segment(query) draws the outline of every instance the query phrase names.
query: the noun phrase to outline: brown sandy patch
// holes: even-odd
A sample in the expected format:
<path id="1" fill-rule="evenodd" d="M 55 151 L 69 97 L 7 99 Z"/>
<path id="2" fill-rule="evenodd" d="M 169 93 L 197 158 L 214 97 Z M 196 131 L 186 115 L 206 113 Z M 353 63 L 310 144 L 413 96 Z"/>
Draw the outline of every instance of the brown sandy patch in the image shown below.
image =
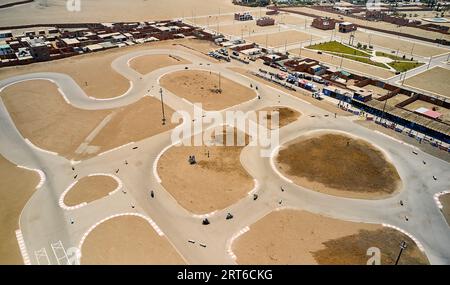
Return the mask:
<path id="1" fill-rule="evenodd" d="M 158 173 L 162 181 L 164 187 L 177 201 L 180 205 L 189 211 L 199 215 L 226 208 L 245 196 L 254 186 L 253 180 L 240 163 L 240 156 L 243 146 L 179 146 L 171 148 L 163 154 L 158 164 Z M 190 155 L 195 155 L 197 164 L 191 165 L 187 162 Z M 246 136 L 246 143 L 248 143 L 248 136 Z M 234 131 L 235 135 L 236 142 L 236 131 Z M 229 129 L 227 133 L 232 132 Z M 220 138 L 219 134 L 216 138 Z"/>
<path id="2" fill-rule="evenodd" d="M 338 134 L 322 134 L 298 138 L 281 149 L 277 158 L 278 169 L 292 179 L 295 183 L 316 191 L 334 195 L 355 198 L 379 198 L 388 196 L 398 190 L 400 185 L 400 178 L 394 166 L 386 160 L 381 152 L 365 141 Z"/>
<path id="3" fill-rule="evenodd" d="M 289 89 L 281 88 L 280 86 L 263 79 L 254 75 L 248 70 L 243 68 L 235 67 L 229 67 L 228 69 L 243 75 L 261 83 L 272 87 L 281 91 L 289 94 L 299 98 L 321 108 L 330 112 L 335 113 L 341 116 L 352 116 L 349 113 L 342 110 L 329 102 L 325 100 L 319 101 L 311 97 L 311 93 L 303 89 L 299 89 L 297 92 L 288 90 Z"/>
<path id="4" fill-rule="evenodd" d="M 409 85 L 409 86 L 432 92 L 450 98 L 450 81 L 448 80 L 450 77 L 450 70 L 440 67 L 435 67 L 405 80 L 405 85 Z"/>
<path id="5" fill-rule="evenodd" d="M 89 203 L 96 200 L 100 199 L 106 196 L 111 192 L 116 189 L 118 185 L 116 181 L 112 178 L 108 176 L 91 176 L 89 177 L 85 177 L 79 180 L 69 191 L 64 197 L 64 201 L 65 205 L 70 206 L 75 206 L 84 203 L 84 202 Z"/>
<path id="6" fill-rule="evenodd" d="M 450 194 L 445 194 L 440 197 L 440 202 L 442 203 L 443 207 L 442 211 L 443 211 L 444 216 L 446 220 L 450 227 Z"/>
<path id="7" fill-rule="evenodd" d="M 66 103 L 53 83 L 43 80 L 34 80 L 15 84 L 5 89 L 0 94 L 16 126 L 23 136 L 39 147 L 54 152 L 69 159 L 86 159 L 94 156 L 101 152 L 106 151 L 133 141 L 139 141 L 168 130 L 176 126 L 168 121 L 163 127 L 160 101 L 150 97 L 145 97 L 130 105 L 116 109 L 108 110 L 91 111 L 78 109 Z M 170 118 L 174 111 L 167 106 L 165 106 L 166 118 Z M 107 118 L 111 118 L 101 129 L 96 128 Z"/>
<path id="8" fill-rule="evenodd" d="M 19 227 L 19 218 L 22 210 L 35 191 L 35 188 L 39 181 L 39 176 L 31 171 L 18 168 L 0 155 L 0 199 L 1 203 L 0 212 L 0 223 L 2 226 L 2 233 L 0 236 L 0 264 L 5 265 L 19 265 L 23 264 L 23 260 L 20 251 L 16 237 L 15 232 Z"/>
<path id="9" fill-rule="evenodd" d="M 398 231 L 371 224 L 349 222 L 330 218 L 304 211 L 283 210 L 271 213 L 250 226 L 250 231 L 238 238 L 233 245 L 233 250 L 237 257 L 237 264 L 266 264 L 270 265 L 297 264 L 358 264 L 365 265 L 371 256 L 365 255 L 370 247 L 378 247 L 381 251 L 381 264 L 392 264 L 395 260 L 399 251 L 399 245 L 402 240 L 406 241 L 408 245 L 402 256 L 399 264 L 428 264 L 427 258 L 420 251 L 412 240 Z"/>
<path id="10" fill-rule="evenodd" d="M 144 75 L 161 68 L 167 67 L 172 65 L 185 64 L 190 64 L 191 62 L 175 56 L 169 55 L 145 55 L 132 59 L 129 64 L 131 68 L 132 68 L 141 74 Z"/>
<path id="11" fill-rule="evenodd" d="M 58 90 L 56 85 L 46 80 L 34 80 L 15 84 L 3 90 L 0 94 L 17 128 L 24 137 L 29 139 L 34 144 L 41 148 L 56 152 L 61 155 L 70 158 L 84 139 L 103 119 L 107 115 L 109 111 L 104 110 L 100 111 L 88 111 L 75 108 L 65 102 Z"/>
<path id="12" fill-rule="evenodd" d="M 256 112 L 265 111 L 267 112 L 266 121 L 267 119 L 266 126 L 270 127 L 269 128 L 269 129 L 273 129 L 271 126 L 271 112 L 279 112 L 279 127 L 281 128 L 291 123 L 296 121 L 302 115 L 297 111 L 287 107 L 267 107 Z"/>
<path id="13" fill-rule="evenodd" d="M 102 223 L 89 234 L 83 244 L 81 251 L 82 251 L 81 264 L 90 265 L 165 265 L 185 264 L 182 258 L 166 238 L 158 235 L 149 223 L 145 219 L 135 216 L 123 216 L 114 218 Z"/>
<path id="14" fill-rule="evenodd" d="M 304 41 L 313 39 L 314 40 L 320 37 L 315 36 L 305 33 L 297 31 L 285 31 L 266 35 L 260 35 L 251 37 L 246 40 L 255 42 L 260 44 L 266 47 L 266 37 L 268 46 L 273 47 L 277 47 L 282 46 L 286 44 L 299 43 Z"/>
<path id="15" fill-rule="evenodd" d="M 130 105 L 113 110 L 114 114 L 112 118 L 109 122 L 95 137 L 88 145 L 98 149 L 98 152 L 106 151 L 131 142 L 136 142 L 169 130 L 177 125 L 170 122 L 170 118 L 175 111 L 166 105 L 165 108 L 166 124 L 162 126 L 162 114 L 160 101 L 150 97 L 143 97 L 142 99 Z M 86 152 L 76 157 L 89 157 L 93 154 Z"/>
<path id="16" fill-rule="evenodd" d="M 256 95 L 255 91 L 249 88 L 224 77 L 225 76 L 220 76 L 220 87 L 222 91 L 221 93 L 217 92 L 219 88 L 219 74 L 213 72 L 190 70 L 183 70 L 163 76 L 160 81 L 161 85 L 168 90 L 178 96 L 184 98 L 193 103 L 202 103 L 204 110 L 221 110 L 247 101 L 254 98 Z"/>

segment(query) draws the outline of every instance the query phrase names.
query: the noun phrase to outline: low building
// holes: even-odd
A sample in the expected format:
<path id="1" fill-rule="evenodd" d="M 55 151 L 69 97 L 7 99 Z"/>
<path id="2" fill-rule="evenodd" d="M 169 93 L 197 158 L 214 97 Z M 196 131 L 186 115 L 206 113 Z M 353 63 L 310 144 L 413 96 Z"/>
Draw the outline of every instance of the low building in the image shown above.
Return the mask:
<path id="1" fill-rule="evenodd" d="M 312 23 L 311 26 L 318 29 L 325 30 L 333 30 L 335 29 L 336 21 L 333 19 L 326 17 L 321 17 L 319 18 L 315 18 Z"/>
<path id="2" fill-rule="evenodd" d="M 0 39 L 11 38 L 13 37 L 11 30 L 3 30 L 5 31 L 0 31 Z"/>
<path id="3" fill-rule="evenodd" d="M 34 60 L 39 61 L 45 61 L 50 59 L 50 52 L 49 48 L 44 40 L 39 38 L 35 38 L 35 39 L 26 40 L 29 46 L 30 53 Z"/>
<path id="4" fill-rule="evenodd" d="M 234 19 L 240 21 L 248 21 L 253 20 L 253 16 L 250 13 L 246 12 L 244 13 L 235 13 L 234 15 Z"/>
<path id="5" fill-rule="evenodd" d="M 259 19 L 256 22 L 257 25 L 260 26 L 270 26 L 275 25 L 275 19 L 268 17 L 263 17 Z"/>
<path id="6" fill-rule="evenodd" d="M 339 32 L 344 33 L 352 32 L 353 31 L 357 30 L 357 26 L 355 24 L 348 22 L 341 22 L 343 23 L 339 23 Z"/>

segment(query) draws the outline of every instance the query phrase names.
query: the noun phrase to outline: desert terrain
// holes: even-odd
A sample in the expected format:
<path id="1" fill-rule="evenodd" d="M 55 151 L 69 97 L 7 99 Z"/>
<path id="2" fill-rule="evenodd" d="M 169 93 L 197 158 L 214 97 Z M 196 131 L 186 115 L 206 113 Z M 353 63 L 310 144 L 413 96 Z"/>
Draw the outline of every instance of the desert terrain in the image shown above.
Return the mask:
<path id="1" fill-rule="evenodd" d="M 250 226 L 250 231 L 239 237 L 233 244 L 233 250 L 237 257 L 237 263 L 242 265 L 247 264 L 262 264 L 273 265 L 296 264 L 324 264 L 333 265 L 356 264 L 365 265 L 370 257 L 366 254 L 369 247 L 378 247 L 381 252 L 381 265 L 393 264 L 398 254 L 400 241 L 407 240 L 408 248 L 404 252 L 399 264 L 428 264 L 428 260 L 411 239 L 397 231 L 385 228 L 379 225 L 349 222 L 330 218 L 304 211 L 288 210 L 282 210 L 271 213 Z"/>
<path id="2" fill-rule="evenodd" d="M 158 172 L 164 187 L 176 200 L 182 207 L 195 214 L 204 214 L 223 209 L 229 206 L 245 196 L 255 186 L 252 178 L 243 167 L 240 161 L 240 156 L 243 146 L 182 146 L 173 146 L 162 155 L 158 163 Z M 225 143 L 225 136 L 229 133 L 233 132 L 235 141 L 236 142 L 238 131 L 228 128 L 223 134 L 212 134 L 214 141 L 221 140 Z M 194 155 L 197 163 L 194 166 L 189 164 L 188 159 L 190 155 Z M 247 135 L 245 138 L 245 143 L 249 143 Z"/>
<path id="3" fill-rule="evenodd" d="M 431 69 L 419 74 L 405 80 L 404 84 L 412 87 L 417 88 L 431 92 L 450 98 L 450 81 L 448 80 L 450 77 L 450 70 L 440 67 L 435 67 Z"/>
<path id="4" fill-rule="evenodd" d="M 214 72 L 208 71 L 188 70 L 184 70 L 164 75 L 160 81 L 162 87 L 168 90 L 172 93 L 193 103 L 201 103 L 204 110 L 210 111 L 215 110 L 221 110 L 247 101 L 256 97 L 256 92 L 248 87 L 242 85 Z"/>
<path id="5" fill-rule="evenodd" d="M 338 134 L 324 134 L 317 136 L 300 137 L 281 149 L 277 158 L 278 168 L 297 184 L 313 190 L 333 195 L 355 198 L 380 198 L 388 196 L 398 190 L 401 184 L 399 176 L 395 168 L 384 156 L 381 152 L 365 141 Z"/>
<path id="6" fill-rule="evenodd" d="M 2 226 L 2 232 L 0 236 L 0 264 L 5 265 L 23 265 L 23 260 L 19 248 L 15 232 L 19 227 L 19 217 L 25 205 L 35 191 L 35 188 L 39 182 L 39 175 L 31 171 L 19 168 L 7 160 L 2 156 L 0 156 L 0 199 L 1 203 L 0 212 L 0 222 Z"/>
<path id="7" fill-rule="evenodd" d="M 117 188 L 118 184 L 114 179 L 108 176 L 90 176 L 88 177 L 84 177 L 77 181 L 77 182 L 67 193 L 64 198 L 64 204 L 68 206 L 75 206 L 84 203 L 89 203 L 102 198 L 106 196 Z"/>
<path id="8" fill-rule="evenodd" d="M 133 265 L 137 264 L 144 265 L 163 265 L 186 264 L 182 258 L 166 238 L 158 235 L 148 221 L 140 217 L 132 216 L 121 216 L 105 221 L 94 229 L 86 238 L 81 249 L 82 255 L 81 260 L 81 264 L 88 265 Z"/>

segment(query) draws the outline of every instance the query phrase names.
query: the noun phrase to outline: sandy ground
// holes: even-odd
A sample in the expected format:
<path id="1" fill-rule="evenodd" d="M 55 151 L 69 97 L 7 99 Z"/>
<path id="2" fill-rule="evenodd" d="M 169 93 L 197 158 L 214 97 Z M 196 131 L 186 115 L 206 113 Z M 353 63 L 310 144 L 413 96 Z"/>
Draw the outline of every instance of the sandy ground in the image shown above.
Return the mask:
<path id="1" fill-rule="evenodd" d="M 99 153 L 133 141 L 139 141 L 143 139 L 171 129 L 174 125 L 168 122 L 164 127 L 161 122 L 161 108 L 160 101 L 150 97 L 145 97 L 133 104 L 113 110 L 89 111 L 75 108 L 65 102 L 54 84 L 44 80 L 35 80 L 15 84 L 5 89 L 0 95 L 16 126 L 23 136 L 41 148 L 55 152 L 64 157 L 77 160 L 91 158 Z M 174 111 L 166 106 L 166 115 L 169 119 Z M 108 120 L 104 128 L 96 129 L 104 120 Z"/>
<path id="2" fill-rule="evenodd" d="M 284 32 L 275 33 L 267 35 L 267 42 L 268 46 L 273 47 L 277 47 L 298 42 L 298 43 L 313 39 L 314 40 L 319 38 L 319 37 L 297 31 L 282 31 Z M 247 40 L 255 42 L 261 44 L 262 46 L 266 46 L 266 35 L 260 35 L 247 38 Z"/>
<path id="3" fill-rule="evenodd" d="M 254 186 L 253 180 L 240 163 L 240 153 L 244 146 L 176 146 L 171 148 L 163 154 L 158 164 L 158 173 L 162 181 L 164 187 L 177 201 L 180 205 L 189 211 L 196 214 L 203 214 L 223 209 L 235 203 L 246 195 Z M 187 162 L 190 155 L 195 155 L 197 164 L 191 165 Z M 231 129 L 227 131 L 231 134 Z"/>
<path id="4" fill-rule="evenodd" d="M 362 25 L 375 27 L 380 28 L 387 30 L 395 30 L 404 33 L 417 35 L 423 37 L 432 39 L 441 38 L 449 40 L 450 39 L 450 35 L 444 35 L 437 32 L 428 31 L 416 28 L 410 27 L 398 27 L 397 25 L 384 22 L 376 22 L 368 21 L 357 19 L 351 17 L 343 16 L 342 20 Z M 339 15 L 331 13 L 321 11 L 309 8 L 301 7 L 297 7 L 295 8 L 288 8 L 291 10 L 296 10 L 305 12 L 313 14 L 317 16 L 322 16 L 329 17 L 337 19 Z"/>
<path id="5" fill-rule="evenodd" d="M 388 196 L 400 188 L 400 178 L 394 166 L 385 160 L 384 155 L 367 142 L 338 134 L 320 134 L 300 137 L 281 149 L 277 158 L 277 167 L 297 184 L 316 191 L 344 197 L 374 199 Z"/>
<path id="6" fill-rule="evenodd" d="M 84 202 L 89 203 L 96 200 L 100 199 L 106 196 L 111 192 L 116 189 L 118 185 L 116 181 L 112 178 L 108 176 L 92 176 L 90 177 L 85 177 L 79 180 L 74 186 L 66 195 L 64 198 L 64 203 L 68 206 L 75 206 L 80 204 Z"/>
<path id="7" fill-rule="evenodd" d="M 1 203 L 0 212 L 0 223 L 2 226 L 0 237 L 0 264 L 5 265 L 19 265 L 23 264 L 23 260 L 20 251 L 16 237 L 15 232 L 19 227 L 18 223 L 20 214 L 26 203 L 30 198 L 34 192 L 36 186 L 39 182 L 39 176 L 34 172 L 18 168 L 0 155 L 0 199 Z"/>
<path id="8" fill-rule="evenodd" d="M 387 265 L 394 263 L 399 251 L 399 245 L 402 240 L 407 240 L 408 248 L 404 252 L 399 264 L 429 264 L 426 258 L 412 241 L 406 236 L 394 230 L 384 228 L 378 225 L 350 222 L 329 218 L 303 211 L 283 210 L 271 213 L 252 225 L 249 232 L 238 238 L 233 245 L 233 250 L 237 257 L 237 264 L 262 264 L 273 265 L 296 264 L 356 264 L 365 265 L 370 257 L 366 253 L 369 247 L 378 247 L 381 252 L 381 264 Z"/>
<path id="9" fill-rule="evenodd" d="M 174 40 L 149 43 L 128 47 L 112 49 L 68 58 L 49 62 L 37 63 L 31 65 L 2 68 L 0 72 L 0 80 L 17 75 L 36 72 L 53 72 L 64 73 L 72 77 L 88 96 L 99 98 L 110 98 L 119 96 L 126 92 L 129 88 L 130 84 L 128 80 L 113 70 L 111 64 L 113 60 L 129 52 L 146 50 L 154 48 L 172 48 L 181 49 L 185 51 L 195 50 L 204 53 L 213 49 L 214 45 L 210 42 L 195 40 L 182 39 L 180 40 Z M 211 60 L 205 54 L 204 59 Z M 146 64 L 145 60 L 142 64 Z M 156 68 L 149 66 L 148 68 Z M 145 67 L 144 72 L 148 67 Z"/>
<path id="10" fill-rule="evenodd" d="M 131 68 L 132 68 L 141 74 L 144 75 L 161 68 L 173 65 L 186 64 L 190 64 L 191 62 L 175 56 L 165 55 L 146 55 L 135 58 L 131 60 L 129 64 Z"/>
<path id="11" fill-rule="evenodd" d="M 278 112 L 279 114 L 279 127 L 281 128 L 291 123 L 296 121 L 302 115 L 297 111 L 287 107 L 269 107 L 256 111 L 258 112 L 263 111 L 267 112 L 266 121 L 267 122 L 262 122 L 260 123 L 266 126 L 270 129 L 276 129 L 271 126 L 272 123 L 272 119 L 271 121 L 272 116 L 271 113 L 274 112 Z M 258 116 L 258 122 L 259 120 L 259 114 Z"/>
<path id="12" fill-rule="evenodd" d="M 160 81 L 161 86 L 178 96 L 184 98 L 193 103 L 202 103 L 204 109 L 209 111 L 214 110 L 221 110 L 247 101 L 256 97 L 256 92 L 248 87 L 242 85 L 226 78 L 224 76 L 220 76 L 220 86 L 222 93 L 214 92 L 219 89 L 219 74 L 213 72 L 190 70 L 183 70 L 163 76 Z"/>
<path id="13" fill-rule="evenodd" d="M 450 227 L 450 194 L 447 194 L 440 197 L 440 200 L 443 206 L 443 210 L 444 216 L 446 220 Z"/>
<path id="14" fill-rule="evenodd" d="M 165 265 L 185 264 L 182 258 L 166 238 L 159 236 L 149 223 L 142 218 L 134 216 L 124 216 L 111 219 L 101 224 L 92 231 L 87 237 L 81 249 L 82 253 L 81 264 L 88 265 Z"/>
<path id="15" fill-rule="evenodd" d="M 404 84 L 417 88 L 425 90 L 439 94 L 446 97 L 450 98 L 450 81 L 448 80 L 450 77 L 450 70 L 445 68 L 437 67 L 428 70 L 405 80 Z"/>
<path id="16" fill-rule="evenodd" d="M 251 8 L 238 6 L 234 6 L 230 0 L 208 0 L 207 2 L 195 0 L 166 0 L 162 1 L 154 0 L 132 0 L 128 1 L 116 0 L 108 0 L 82 1 L 80 12 L 71 12 L 66 9 L 66 0 L 46 0 L 47 5 L 38 5 L 44 1 L 39 0 L 32 4 L 0 11 L 0 26 L 15 25 L 21 25 L 33 23 L 60 23 L 83 22 L 102 22 L 125 21 L 140 21 L 163 20 L 186 17 L 189 18 L 193 14 L 196 16 L 213 14 L 224 13 L 247 10 L 256 10 L 256 8 Z"/>
<path id="17" fill-rule="evenodd" d="M 175 111 L 166 105 L 165 108 L 166 124 L 162 126 L 162 119 L 161 102 L 151 97 L 144 97 L 135 103 L 118 109 L 113 110 L 113 115 L 111 120 L 95 137 L 88 145 L 94 147 L 94 149 L 99 148 L 98 152 L 106 151 L 131 142 L 136 142 L 169 130 L 177 126 L 169 121 Z M 80 157 L 90 157 L 89 148 Z"/>
<path id="18" fill-rule="evenodd" d="M 70 158 L 77 148 L 95 127 L 102 121 L 109 111 L 87 111 L 75 108 L 65 102 L 58 90 L 56 85 L 48 81 L 42 80 L 32 80 L 34 81 L 21 82 L 13 85 L 5 89 L 0 95 L 16 126 L 23 136 L 39 147 L 48 150 L 56 152 L 61 155 Z"/>
<path id="19" fill-rule="evenodd" d="M 423 44 L 419 44 L 412 42 L 398 39 L 398 37 L 392 36 L 393 37 L 371 34 L 367 33 L 364 31 L 356 31 L 355 36 L 354 42 L 355 46 L 358 42 L 369 44 L 369 43 L 376 46 L 381 46 L 395 51 L 399 50 L 399 56 L 405 54 L 408 59 L 411 57 L 411 50 L 413 54 L 427 57 L 442 54 L 449 51 L 431 44 L 427 45 Z M 344 36 L 346 40 L 344 42 L 348 43 L 348 40 L 351 34 L 345 34 L 339 33 L 340 36 Z"/>
<path id="20" fill-rule="evenodd" d="M 348 59 L 343 59 L 339 56 L 335 56 L 325 53 L 319 54 L 315 51 L 308 50 L 303 48 L 301 52 L 301 56 L 310 58 L 339 67 L 342 64 L 343 69 L 351 70 L 365 74 L 368 74 L 372 76 L 375 76 L 386 79 L 391 77 L 395 74 L 387 69 L 386 69 L 372 65 L 362 63 Z M 300 55 L 300 51 L 299 48 L 290 50 L 289 49 L 289 53 L 293 55 Z"/>
<path id="21" fill-rule="evenodd" d="M 229 68 L 229 69 L 241 74 L 254 80 L 265 84 L 277 89 L 281 91 L 302 99 L 311 103 L 323 109 L 333 113 L 336 113 L 341 116 L 350 116 L 350 113 L 344 111 L 338 108 L 333 104 L 328 101 L 324 100 L 320 101 L 312 98 L 310 93 L 305 90 L 299 89 L 298 93 L 281 87 L 275 84 L 253 75 L 247 69 L 235 67 Z M 261 68 L 268 69 L 267 66 L 261 64 Z"/>

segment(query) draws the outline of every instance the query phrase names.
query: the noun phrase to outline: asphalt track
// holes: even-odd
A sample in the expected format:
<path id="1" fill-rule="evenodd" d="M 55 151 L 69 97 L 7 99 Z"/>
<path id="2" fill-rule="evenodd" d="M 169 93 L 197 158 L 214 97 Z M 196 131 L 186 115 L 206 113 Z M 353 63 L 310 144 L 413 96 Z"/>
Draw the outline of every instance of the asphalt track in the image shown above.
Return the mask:
<path id="1" fill-rule="evenodd" d="M 130 81 L 130 89 L 123 95 L 112 99 L 100 100 L 88 97 L 72 78 L 64 74 L 52 73 L 36 73 L 19 76 L 0 81 L 0 90 L 11 84 L 25 80 L 44 79 L 53 81 L 70 104 L 81 109 L 94 110 L 122 107 L 135 102 L 144 96 L 152 96 L 159 100 L 159 78 L 165 74 L 188 68 L 220 72 L 223 76 L 247 86 L 258 86 L 261 100 L 254 99 L 227 109 L 232 110 L 250 111 L 278 105 L 287 106 L 302 113 L 302 117 L 297 121 L 280 129 L 280 142 L 283 144 L 311 131 L 326 130 L 345 132 L 371 142 L 383 151 L 396 167 L 403 181 L 403 189 L 393 197 L 380 200 L 365 200 L 336 197 L 312 191 L 291 183 L 273 169 L 272 158 L 260 156 L 260 147 L 245 147 L 241 154 L 241 161 L 244 167 L 256 181 L 259 198 L 255 202 L 250 194 L 228 208 L 207 215 L 211 223 L 208 227 L 201 224 L 202 216 L 194 215 L 183 208 L 162 186 L 154 168 L 161 153 L 171 144 L 171 130 L 138 142 L 134 142 L 84 161 L 74 162 L 28 143 L 15 126 L 0 98 L 0 153 L 14 164 L 41 171 L 45 180 L 23 209 L 20 219 L 20 228 L 23 238 L 22 252 L 25 260 L 32 264 L 67 264 L 73 261 L 74 248 L 79 247 L 89 231 L 101 221 L 117 214 L 138 214 L 148 217 L 160 234 L 164 234 L 189 264 L 235 264 L 230 246 L 231 241 L 250 225 L 275 209 L 286 208 L 302 209 L 327 216 L 346 220 L 390 225 L 400 228 L 413 236 L 424 250 L 432 264 L 450 264 L 450 229 L 432 197 L 438 192 L 450 190 L 450 165 L 446 162 L 407 145 L 358 125 L 349 117 L 338 117 L 307 102 L 227 69 L 237 63 L 212 63 L 189 51 L 160 49 L 129 53 L 115 60 L 112 67 Z M 74 175 L 78 175 L 78 179 L 96 173 L 103 173 L 117 176 L 123 184 L 124 192 L 118 191 L 104 198 L 72 210 L 65 209 L 58 204 L 61 196 L 74 181 Z M 171 66 L 156 70 L 145 76 L 139 74 L 128 66 L 128 62 L 135 57 L 150 54 L 171 54 L 189 60 L 192 64 Z M 164 102 L 175 110 L 185 110 L 192 114 L 192 104 L 165 90 Z M 229 211 L 235 216 L 232 220 L 224 219 Z M 150 190 L 155 192 L 155 198 L 150 198 Z M 405 205 L 400 207 L 399 200 L 405 201 Z M 124 165 L 125 159 L 130 164 Z"/>

